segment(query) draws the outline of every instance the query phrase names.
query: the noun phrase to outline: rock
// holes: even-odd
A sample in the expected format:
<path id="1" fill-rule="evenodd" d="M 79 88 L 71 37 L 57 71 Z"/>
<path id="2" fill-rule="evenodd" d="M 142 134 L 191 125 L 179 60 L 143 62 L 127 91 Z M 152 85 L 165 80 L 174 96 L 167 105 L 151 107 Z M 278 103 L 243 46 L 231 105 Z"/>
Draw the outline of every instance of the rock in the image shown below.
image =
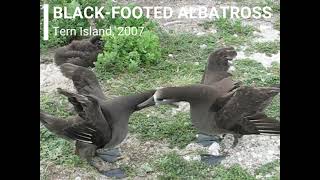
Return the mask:
<path id="1" fill-rule="evenodd" d="M 172 54 L 168 54 L 168 57 L 173 58 L 173 55 Z"/>
<path id="2" fill-rule="evenodd" d="M 188 161 L 200 161 L 201 160 L 201 156 L 199 155 L 185 155 L 187 156 L 183 156 L 183 160 L 184 159 Z"/>
<path id="3" fill-rule="evenodd" d="M 74 179 L 76 180 L 81 180 L 81 176 L 80 178 L 79 176 Z"/>
<path id="4" fill-rule="evenodd" d="M 201 49 L 206 49 L 207 47 L 207 45 L 205 44 L 203 44 L 201 45 L 200 46 Z"/>
<path id="5" fill-rule="evenodd" d="M 214 29 L 210 32 L 213 34 L 217 33 L 217 30 Z"/>
<path id="6" fill-rule="evenodd" d="M 200 36 L 201 36 L 205 34 L 204 32 L 199 32 L 195 35 Z"/>
<path id="7" fill-rule="evenodd" d="M 220 147 L 219 143 L 215 142 L 213 142 L 209 148 L 209 154 L 217 156 L 221 155 L 220 154 Z"/>
<path id="8" fill-rule="evenodd" d="M 63 75 L 58 67 L 52 63 L 48 64 L 40 64 L 40 91 L 43 92 L 47 92 L 56 91 L 57 87 L 71 91 L 75 91 L 74 88 L 72 80 L 69 79 L 63 76 Z"/>
<path id="9" fill-rule="evenodd" d="M 174 115 L 178 113 L 179 112 L 188 112 L 190 109 L 190 104 L 187 102 L 179 102 L 174 104 L 178 105 L 176 106 L 180 106 L 177 108 L 173 108 L 172 111 L 172 115 Z"/>
<path id="10" fill-rule="evenodd" d="M 194 152 L 198 150 L 203 150 L 207 149 L 202 146 L 196 143 L 191 143 L 187 145 L 185 149 L 186 152 Z"/>
<path id="11" fill-rule="evenodd" d="M 228 155 L 225 159 L 221 162 L 224 166 L 229 167 L 235 164 L 239 164 L 242 167 L 248 170 L 248 172 L 253 173 L 255 169 L 259 168 L 263 165 L 271 162 L 280 159 L 280 151 L 278 147 L 280 143 L 280 136 L 256 135 L 246 135 L 239 139 L 239 142 L 237 146 L 233 148 L 225 147 L 223 146 L 231 146 L 232 144 L 231 138 L 226 138 L 222 142 L 221 146 L 223 151 L 227 151 Z"/>
<path id="12" fill-rule="evenodd" d="M 230 66 L 229 71 L 231 71 L 231 72 L 235 70 L 235 67 L 234 66 Z"/>

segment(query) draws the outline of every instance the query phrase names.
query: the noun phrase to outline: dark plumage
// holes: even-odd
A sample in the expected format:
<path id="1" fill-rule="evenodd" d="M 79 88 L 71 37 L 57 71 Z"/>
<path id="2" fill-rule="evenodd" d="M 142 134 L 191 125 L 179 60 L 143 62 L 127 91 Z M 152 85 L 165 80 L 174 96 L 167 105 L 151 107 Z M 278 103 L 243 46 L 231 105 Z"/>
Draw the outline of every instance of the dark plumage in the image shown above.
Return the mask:
<path id="1" fill-rule="evenodd" d="M 263 131 L 266 133 L 276 134 L 280 132 L 280 125 L 278 121 L 267 117 L 263 114 L 263 110 L 273 97 L 280 92 L 280 88 L 275 87 L 265 88 L 240 87 L 241 83 L 232 80 L 232 74 L 227 72 L 230 66 L 228 61 L 232 60 L 237 54 L 233 47 L 230 48 L 222 48 L 217 50 L 210 54 L 206 68 L 201 81 L 201 85 L 194 85 L 179 87 L 170 87 L 157 90 L 153 97 L 138 106 L 142 108 L 148 106 L 154 105 L 155 103 L 160 104 L 173 103 L 179 101 L 186 101 L 190 103 L 191 109 L 191 117 L 193 125 L 197 128 L 200 133 L 211 135 L 215 135 L 229 133 L 233 134 L 235 138 L 234 146 L 238 143 L 238 137 L 247 134 L 261 134 L 265 127 L 271 131 Z M 253 122 L 264 122 L 267 121 L 269 122 L 263 126 L 259 126 Z M 211 137 L 203 137 L 208 145 L 209 139 L 218 139 Z M 248 118 L 255 118 L 256 121 L 252 121 Z"/>
<path id="2" fill-rule="evenodd" d="M 91 71 L 84 67 L 68 63 L 66 63 L 62 65 L 61 64 L 60 69 L 61 71 L 64 76 L 72 80 L 75 88 L 79 94 L 86 95 L 90 94 L 95 96 L 99 98 L 105 99 L 106 98 L 97 79 L 95 74 Z"/>
<path id="3" fill-rule="evenodd" d="M 69 63 L 85 67 L 93 67 L 99 53 L 102 52 L 103 44 L 103 43 L 100 36 L 95 36 L 88 39 L 80 40 L 76 40 L 72 41 L 69 45 L 58 48 L 55 53 L 54 60 L 55 64 L 59 66 L 65 63 Z"/>
<path id="4" fill-rule="evenodd" d="M 45 127 L 52 132 L 66 139 L 76 140 L 76 151 L 78 155 L 88 161 L 102 173 L 108 173 L 100 169 L 100 164 L 95 161 L 98 158 L 111 162 L 115 161 L 120 154 L 112 149 L 111 149 L 123 141 L 127 135 L 129 118 L 132 113 L 138 110 L 137 105 L 146 100 L 154 94 L 155 90 L 148 91 L 134 95 L 118 97 L 111 100 L 106 100 L 104 96 L 94 73 L 88 69 L 70 64 L 64 64 L 61 68 L 62 71 L 67 77 L 72 79 L 78 93 L 72 93 L 58 88 L 58 92 L 68 97 L 69 102 L 73 105 L 78 115 L 65 120 L 51 116 L 41 111 L 40 114 L 40 120 Z"/>
<path id="5" fill-rule="evenodd" d="M 143 103 L 137 106 L 143 108 L 152 104 L 166 104 L 167 102 L 171 102 L 185 101 L 190 103 L 191 118 L 194 126 L 202 133 L 212 135 L 228 133 L 239 135 L 258 134 L 264 133 L 275 134 L 280 134 L 280 124 L 277 120 L 270 118 L 263 114 L 263 111 L 275 95 L 279 93 L 280 89 L 278 88 L 265 88 L 241 87 L 231 91 L 228 93 L 222 96 L 219 91 L 219 87 L 215 85 L 210 86 L 202 85 L 189 85 L 191 86 L 173 87 L 168 87 L 157 90 L 153 96 Z"/>
<path id="6" fill-rule="evenodd" d="M 230 47 L 226 48 L 222 48 L 217 50 L 210 54 L 205 69 L 201 82 L 201 84 L 210 85 L 221 80 L 230 76 L 232 76 L 233 75 L 227 72 L 230 66 L 228 61 L 232 61 L 234 57 L 235 58 L 237 54 L 234 48 Z"/>

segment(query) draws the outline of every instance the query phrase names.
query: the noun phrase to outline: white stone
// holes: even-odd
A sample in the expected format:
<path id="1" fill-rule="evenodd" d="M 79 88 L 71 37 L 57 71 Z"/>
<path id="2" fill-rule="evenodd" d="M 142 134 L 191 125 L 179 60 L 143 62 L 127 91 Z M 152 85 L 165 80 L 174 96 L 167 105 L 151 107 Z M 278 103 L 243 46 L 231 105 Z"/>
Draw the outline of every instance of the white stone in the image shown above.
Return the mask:
<path id="1" fill-rule="evenodd" d="M 183 160 L 184 159 L 188 161 L 200 161 L 201 159 L 200 155 L 185 155 L 187 156 L 183 156 Z"/>
<path id="2" fill-rule="evenodd" d="M 201 45 L 200 46 L 201 49 L 206 49 L 207 47 L 207 45 L 205 44 L 203 44 Z"/>
<path id="3" fill-rule="evenodd" d="M 210 144 L 209 150 L 209 154 L 217 156 L 220 155 L 220 147 L 219 143 L 215 142 L 213 142 L 211 146 Z"/>
<path id="4" fill-rule="evenodd" d="M 231 72 L 235 70 L 235 67 L 234 66 L 230 66 L 229 71 Z"/>
<path id="5" fill-rule="evenodd" d="M 218 30 L 214 29 L 210 32 L 214 34 L 218 32 L 216 31 Z"/>
<path id="6" fill-rule="evenodd" d="M 200 36 L 201 36 L 205 34 L 204 32 L 199 32 L 195 35 Z"/>

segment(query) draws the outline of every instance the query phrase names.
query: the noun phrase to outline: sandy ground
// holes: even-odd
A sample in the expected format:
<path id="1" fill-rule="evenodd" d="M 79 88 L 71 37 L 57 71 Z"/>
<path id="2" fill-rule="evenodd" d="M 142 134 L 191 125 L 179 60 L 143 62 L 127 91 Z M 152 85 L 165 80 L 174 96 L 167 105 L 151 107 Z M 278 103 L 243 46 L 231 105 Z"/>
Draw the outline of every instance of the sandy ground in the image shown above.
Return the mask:
<path id="1" fill-rule="evenodd" d="M 217 151 L 220 153 L 228 151 L 230 155 L 221 163 L 227 167 L 233 164 L 239 164 L 251 173 L 257 168 L 264 164 L 280 159 L 280 136 L 245 136 L 240 139 L 237 147 L 230 150 L 230 142 L 227 137 L 221 145 L 221 146 L 206 148 L 193 143 L 189 144 L 186 148 L 177 151 L 187 159 L 200 159 L 196 157 L 192 158 L 192 154 L 201 149 L 213 153 Z M 149 175 L 143 167 L 148 166 L 142 163 L 154 156 L 172 151 L 165 142 L 160 142 L 148 141 L 143 143 L 136 138 L 135 135 L 129 135 L 126 139 L 120 146 L 124 159 L 120 160 L 117 164 L 126 164 L 134 168 L 141 168 L 141 176 L 135 179 L 155 179 L 156 173 Z M 53 92 L 58 87 L 70 90 L 74 89 L 71 81 L 63 76 L 60 72 L 58 67 L 52 63 L 52 52 L 41 54 L 40 61 L 40 92 Z M 50 172 L 48 179 L 75 179 L 79 180 L 84 179 L 109 179 L 98 174 L 94 171 L 89 171 L 79 168 L 68 168 L 47 164 L 41 166 L 41 172 Z M 206 33 L 215 33 L 214 29 L 205 30 L 200 26 L 198 21 L 187 19 L 178 20 L 176 19 L 170 19 L 170 21 L 166 20 L 158 21 L 165 30 L 172 30 L 176 32 L 188 31 L 200 35 Z M 163 5 L 173 7 L 176 11 L 183 7 L 195 6 L 199 5 L 208 7 L 220 5 L 223 2 L 217 1 L 201 0 L 196 2 L 189 0 L 182 1 L 176 0 L 163 0 L 159 1 L 133 0 L 138 4 L 146 6 Z M 268 22 L 264 21 L 247 21 L 252 24 L 260 30 L 254 33 L 259 36 L 254 41 L 269 41 L 280 40 L 280 32 L 272 28 L 272 21 Z M 273 61 L 280 62 L 280 53 L 269 57 L 264 54 L 256 53 L 247 56 L 242 50 L 238 54 L 237 59 L 250 58 L 254 59 L 260 62 L 265 66 L 269 66 Z M 188 104 L 181 103 L 180 108 L 171 110 L 173 114 L 179 111 L 189 111 Z M 122 3 L 127 1 L 117 1 Z"/>

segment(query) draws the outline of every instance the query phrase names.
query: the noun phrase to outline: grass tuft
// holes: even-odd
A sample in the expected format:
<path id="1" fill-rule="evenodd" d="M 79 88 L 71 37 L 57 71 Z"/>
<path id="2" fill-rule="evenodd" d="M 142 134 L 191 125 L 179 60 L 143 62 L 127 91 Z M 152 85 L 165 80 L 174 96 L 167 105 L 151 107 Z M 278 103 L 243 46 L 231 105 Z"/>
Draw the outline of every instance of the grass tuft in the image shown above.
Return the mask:
<path id="1" fill-rule="evenodd" d="M 154 163 L 155 169 L 161 173 L 159 179 L 223 179 L 254 180 L 255 178 L 246 171 L 237 165 L 233 166 L 229 168 L 224 168 L 221 166 L 211 166 L 198 161 L 187 161 L 185 160 L 175 152 L 171 152 L 157 159 Z"/>
<path id="2" fill-rule="evenodd" d="M 264 53 L 268 56 L 272 56 L 273 54 L 277 54 L 280 50 L 280 41 L 270 41 L 268 42 L 260 42 L 252 43 L 246 50 L 246 52 L 255 53 Z"/>

